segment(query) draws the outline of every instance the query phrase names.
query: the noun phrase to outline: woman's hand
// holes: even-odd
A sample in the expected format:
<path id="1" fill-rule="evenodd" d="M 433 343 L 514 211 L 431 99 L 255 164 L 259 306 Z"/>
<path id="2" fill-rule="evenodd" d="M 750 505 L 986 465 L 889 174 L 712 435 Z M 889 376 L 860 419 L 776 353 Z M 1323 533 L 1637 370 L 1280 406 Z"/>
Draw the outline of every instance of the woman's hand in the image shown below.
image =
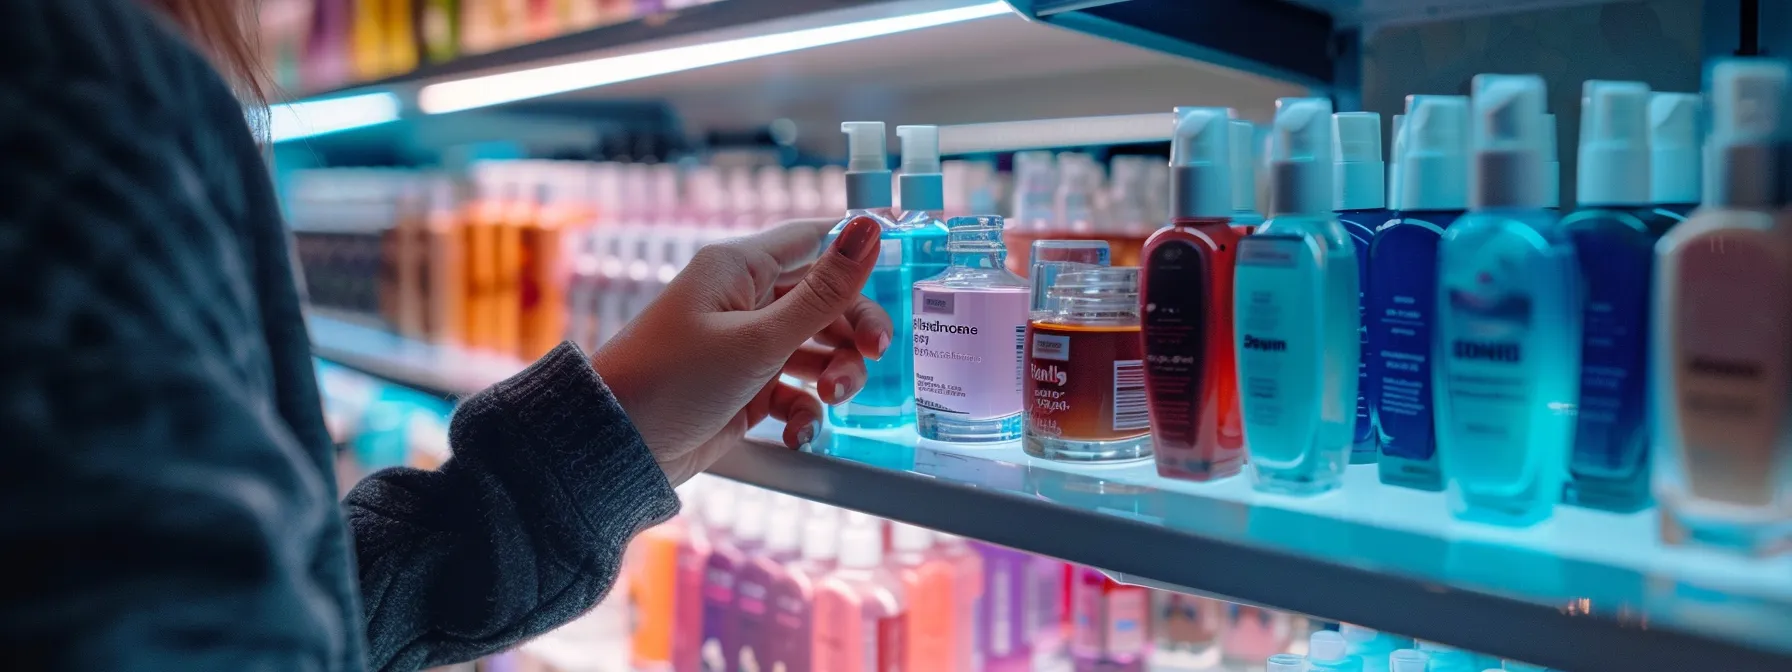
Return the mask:
<path id="1" fill-rule="evenodd" d="M 877 259 L 881 230 L 875 221 L 862 218 L 851 222 L 832 245 L 814 258 L 833 221 L 799 220 L 754 235 L 705 246 L 649 307 L 595 354 L 592 361 L 674 485 L 707 468 L 756 424 L 770 416 L 786 423 L 783 441 L 792 448 L 811 441 L 819 430 L 823 407 L 807 390 L 779 381 L 780 372 L 816 384 L 823 401 L 837 405 L 857 393 L 867 379 L 864 358 L 881 358 L 890 345 L 892 326 L 888 314 L 860 293 Z"/>

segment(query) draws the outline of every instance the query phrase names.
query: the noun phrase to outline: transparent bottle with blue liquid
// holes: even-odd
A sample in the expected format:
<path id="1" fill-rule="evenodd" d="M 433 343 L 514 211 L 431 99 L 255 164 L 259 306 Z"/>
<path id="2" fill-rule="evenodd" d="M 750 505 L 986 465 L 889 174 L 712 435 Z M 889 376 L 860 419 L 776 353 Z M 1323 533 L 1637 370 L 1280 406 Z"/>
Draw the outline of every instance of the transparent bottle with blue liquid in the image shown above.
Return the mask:
<path id="1" fill-rule="evenodd" d="M 1444 233 L 1466 210 L 1468 201 L 1467 149 L 1469 100 L 1464 96 L 1415 95 L 1407 97 L 1407 114 L 1396 118 L 1390 203 L 1396 215 L 1376 230 L 1368 252 L 1368 282 L 1369 400 L 1379 439 L 1378 475 L 1383 484 L 1440 492 L 1444 486 L 1435 437 L 1432 345 L 1438 287 L 1438 247 Z"/>
<path id="2" fill-rule="evenodd" d="M 862 429 L 892 428 L 914 422 L 913 359 L 900 350 L 912 342 L 911 292 L 914 281 L 936 274 L 945 267 L 945 228 L 934 215 L 900 225 L 889 216 L 893 201 L 891 172 L 888 168 L 885 128 L 883 122 L 844 122 L 841 129 L 848 135 L 849 160 L 845 177 L 847 212 L 825 241 L 830 244 L 852 219 L 867 217 L 878 222 L 883 231 L 879 257 L 862 293 L 885 309 L 894 327 L 890 347 L 883 358 L 867 362 L 868 375 L 865 387 L 850 400 L 829 407 L 829 422 L 835 426 Z"/>
<path id="3" fill-rule="evenodd" d="M 1393 218 L 1393 214 L 1386 206 L 1385 177 L 1381 137 L 1381 115 L 1370 112 L 1345 112 L 1334 114 L 1334 171 L 1333 184 L 1335 213 L 1353 243 L 1358 261 L 1358 311 L 1360 319 L 1358 377 L 1355 423 L 1350 463 L 1355 464 L 1375 463 L 1379 457 L 1379 438 L 1369 400 L 1371 396 L 1370 362 L 1374 359 L 1369 347 L 1367 301 L 1369 288 L 1368 263 L 1370 246 L 1376 232 Z"/>
<path id="4" fill-rule="evenodd" d="M 1580 395 L 1564 502 L 1627 514 L 1650 506 L 1650 448 L 1647 413 L 1647 366 L 1651 284 L 1656 240 L 1676 220 L 1655 213 L 1650 196 L 1650 153 L 1647 148 L 1649 89 L 1644 83 L 1590 80 L 1583 84 L 1577 208 L 1561 225 L 1573 243 L 1583 290 Z"/>
<path id="5" fill-rule="evenodd" d="M 1261 490 L 1300 495 L 1316 494 L 1340 487 L 1353 442 L 1360 351 L 1358 272 L 1354 243 L 1333 214 L 1331 108 L 1328 100 L 1315 98 L 1278 99 L 1271 146 L 1272 216 L 1256 233 L 1240 241 L 1235 276 L 1235 320 L 1238 378 L 1253 485 Z"/>
<path id="6" fill-rule="evenodd" d="M 1555 212 L 1546 208 L 1544 152 L 1544 83 L 1535 75 L 1478 75 L 1474 81 L 1470 211 L 1445 232 L 1439 246 L 1439 296 L 1432 354 L 1438 442 L 1451 512 L 1462 519 L 1516 526 L 1531 525 L 1549 517 L 1561 493 L 1573 431 L 1579 387 L 1580 320 L 1574 249 Z"/>

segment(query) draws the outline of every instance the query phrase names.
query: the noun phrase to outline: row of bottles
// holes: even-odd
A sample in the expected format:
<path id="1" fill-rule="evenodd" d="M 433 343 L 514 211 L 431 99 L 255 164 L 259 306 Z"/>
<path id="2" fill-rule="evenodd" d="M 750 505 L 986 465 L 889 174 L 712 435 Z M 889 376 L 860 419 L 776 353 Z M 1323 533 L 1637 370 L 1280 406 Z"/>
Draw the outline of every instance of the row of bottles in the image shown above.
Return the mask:
<path id="1" fill-rule="evenodd" d="M 261 42 L 277 86 L 288 90 L 317 91 L 404 74 L 424 65 L 443 63 L 463 55 L 478 54 L 720 0 L 269 0 L 261 12 Z"/>
<path id="2" fill-rule="evenodd" d="M 938 204 L 919 199 L 893 218 L 889 191 L 852 186 L 888 184 L 881 123 L 851 121 L 848 220 L 869 216 L 884 225 L 884 256 L 865 293 L 889 310 L 913 356 L 876 362 L 865 390 L 829 415 L 836 427 L 878 429 L 917 420 L 921 437 L 967 443 L 1023 439 L 1028 453 L 1062 461 L 1116 461 L 1153 456 L 1163 476 L 1204 482 L 1248 471 L 1260 490 L 1303 496 L 1339 489 L 1350 463 L 1375 463 L 1384 484 L 1447 492 L 1452 512 L 1464 519 L 1521 527 L 1548 519 L 1557 501 L 1621 512 L 1639 512 L 1661 496 L 1668 542 L 1697 541 L 1756 553 L 1780 545 L 1792 516 L 1792 447 L 1785 435 L 1792 346 L 1792 249 L 1784 232 L 1782 166 L 1792 123 L 1781 119 L 1788 70 L 1777 60 L 1723 62 L 1713 72 L 1703 207 L 1697 163 L 1699 96 L 1651 92 L 1639 82 L 1586 82 L 1577 208 L 1564 216 L 1557 206 L 1553 132 L 1541 78 L 1527 75 L 1478 75 L 1470 97 L 1414 95 L 1395 124 L 1392 168 L 1384 172 L 1380 118 L 1373 113 L 1333 113 L 1326 99 L 1278 100 L 1269 153 L 1272 216 L 1258 227 L 1235 220 L 1233 121 L 1223 107 L 1178 109 L 1168 179 L 1171 223 L 1144 242 L 1141 267 L 1101 267 L 1103 242 L 1038 240 L 1031 251 L 1081 252 L 1097 264 L 1064 264 L 1028 282 L 1007 271 L 1006 246 L 1018 229 L 990 216 L 939 222 Z M 903 127 L 904 189 L 925 179 L 938 148 Z"/>

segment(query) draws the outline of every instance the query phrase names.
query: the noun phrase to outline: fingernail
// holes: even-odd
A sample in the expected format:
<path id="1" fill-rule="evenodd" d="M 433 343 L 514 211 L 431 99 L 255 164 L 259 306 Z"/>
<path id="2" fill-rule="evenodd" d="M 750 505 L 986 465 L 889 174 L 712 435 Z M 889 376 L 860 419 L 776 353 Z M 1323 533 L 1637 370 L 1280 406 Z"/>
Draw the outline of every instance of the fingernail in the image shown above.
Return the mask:
<path id="1" fill-rule="evenodd" d="M 847 388 L 844 380 L 838 380 L 834 383 L 833 392 L 833 397 L 836 404 L 841 403 L 847 400 Z"/>
<path id="2" fill-rule="evenodd" d="M 882 229 L 875 220 L 867 217 L 859 217 L 851 220 L 835 241 L 834 246 L 839 253 L 853 261 L 862 261 L 876 245 Z"/>
<path id="3" fill-rule="evenodd" d="M 891 341 L 888 333 L 880 334 L 875 359 L 880 360 L 887 351 Z"/>
<path id="4" fill-rule="evenodd" d="M 820 422 L 816 420 L 811 420 L 808 424 L 799 429 L 796 437 L 799 448 L 806 445 L 811 444 L 820 431 Z"/>

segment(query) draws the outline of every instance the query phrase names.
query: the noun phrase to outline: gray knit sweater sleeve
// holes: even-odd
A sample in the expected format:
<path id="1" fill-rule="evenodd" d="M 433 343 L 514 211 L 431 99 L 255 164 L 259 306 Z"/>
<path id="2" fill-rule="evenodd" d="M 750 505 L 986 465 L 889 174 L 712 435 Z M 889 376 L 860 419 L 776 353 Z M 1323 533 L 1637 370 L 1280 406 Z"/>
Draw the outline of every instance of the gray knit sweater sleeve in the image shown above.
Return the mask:
<path id="1" fill-rule="evenodd" d="M 339 505 L 286 238 L 260 152 L 228 87 L 193 50 L 131 0 L 6 0 L 0 3 L 0 561 L 0 668 L 26 670 L 338 671 L 403 670 L 469 659 L 512 646 L 590 608 L 615 583 L 624 546 L 635 533 L 674 514 L 678 500 L 630 422 L 583 355 L 570 344 L 463 404 L 451 424 L 452 458 L 440 471 L 388 470 L 362 483 Z"/>

